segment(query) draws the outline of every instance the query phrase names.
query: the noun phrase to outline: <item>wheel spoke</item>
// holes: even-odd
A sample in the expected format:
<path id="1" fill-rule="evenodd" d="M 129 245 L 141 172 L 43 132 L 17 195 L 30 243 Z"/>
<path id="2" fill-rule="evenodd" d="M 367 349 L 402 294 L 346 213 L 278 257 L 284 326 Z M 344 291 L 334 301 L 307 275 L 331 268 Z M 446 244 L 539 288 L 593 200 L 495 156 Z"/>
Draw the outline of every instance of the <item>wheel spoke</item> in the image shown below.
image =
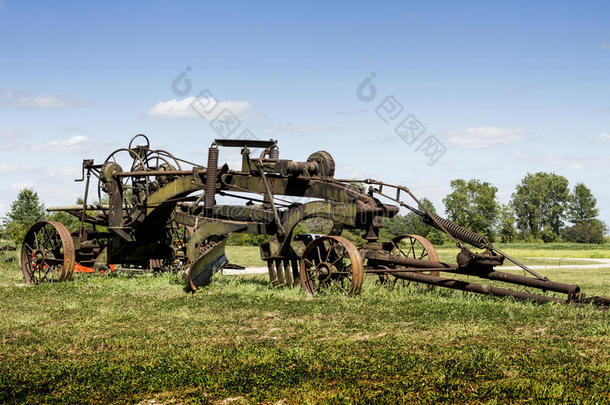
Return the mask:
<path id="1" fill-rule="evenodd" d="M 50 270 L 50 267 L 47 267 L 47 269 L 44 274 L 40 279 L 39 281 L 45 281 L 47 280 L 47 276 Z"/>
<path id="2" fill-rule="evenodd" d="M 402 253 L 404 257 L 408 258 L 409 256 L 405 253 L 404 252 L 399 246 L 398 250 L 399 248 L 400 253 Z"/>
<path id="3" fill-rule="evenodd" d="M 340 260 L 344 259 L 347 252 L 343 247 L 342 250 L 341 254 L 339 254 L 337 259 L 332 262 L 331 264 L 334 265 Z"/>
<path id="4" fill-rule="evenodd" d="M 335 284 L 339 289 L 343 291 L 344 293 L 349 294 L 335 279 L 331 277 L 330 279 L 333 284 L 334 282 L 334 286 Z"/>
<path id="5" fill-rule="evenodd" d="M 326 257 L 324 261 L 327 262 L 328 262 L 332 249 L 330 247 L 327 251 Z"/>

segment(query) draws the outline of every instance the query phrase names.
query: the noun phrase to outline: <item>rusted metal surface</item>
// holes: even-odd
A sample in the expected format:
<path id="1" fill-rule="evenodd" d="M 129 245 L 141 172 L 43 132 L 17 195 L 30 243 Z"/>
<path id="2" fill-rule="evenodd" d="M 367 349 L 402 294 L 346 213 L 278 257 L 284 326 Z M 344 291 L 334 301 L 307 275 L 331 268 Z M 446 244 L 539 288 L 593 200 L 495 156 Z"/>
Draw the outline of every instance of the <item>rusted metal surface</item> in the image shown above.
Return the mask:
<path id="1" fill-rule="evenodd" d="M 517 299 L 540 303 L 556 302 L 561 303 L 567 303 L 567 300 L 563 299 L 507 289 L 498 287 L 495 287 L 464 281 L 424 274 L 416 272 L 392 272 L 392 275 L 405 280 L 431 285 L 481 294 L 490 295 L 500 297 L 512 297 Z"/>
<path id="2" fill-rule="evenodd" d="M 340 236 L 326 236 L 314 240 L 308 245 L 301 258 L 300 269 L 301 286 L 308 294 L 312 295 L 325 288 L 335 288 L 347 295 L 354 295 L 359 293 L 363 282 L 364 268 L 360 253 L 350 241 Z"/>
<path id="3" fill-rule="evenodd" d="M 28 231 L 23 241 L 21 253 L 21 268 L 25 281 L 29 284 L 37 284 L 43 282 L 62 281 L 66 281 L 70 279 L 73 272 L 75 261 L 75 249 L 72 237 L 67 229 L 63 224 L 53 221 L 40 221 L 33 225 Z"/>
<path id="4" fill-rule="evenodd" d="M 260 245 L 261 258 L 268 263 L 270 285 L 280 288 L 291 288 L 299 284 L 309 294 L 316 294 L 327 288 L 337 289 L 350 296 L 359 292 L 366 274 L 379 277 L 384 281 L 394 278 L 495 296 L 507 296 L 539 302 L 568 302 L 608 307 L 609 297 L 585 297 L 577 286 L 549 281 L 491 244 L 484 237 L 427 210 L 407 187 L 370 179 L 356 180 L 334 178 L 335 162 L 330 153 L 323 151 L 312 152 L 304 161 L 281 159 L 276 140 L 216 139 L 207 152 L 207 165 L 187 161 L 163 150 L 152 149 L 146 136 L 139 134 L 130 141 L 128 147 L 115 150 L 99 165 L 91 159 L 83 159 L 81 181 L 85 182 L 83 205 L 56 208 L 77 217 L 81 225 L 72 235 L 58 224 L 44 223 L 63 247 L 61 252 L 52 246 L 35 246 L 42 225 L 37 224 L 28 233 L 22 256 L 23 277 L 29 282 L 45 281 L 40 272 L 51 259 L 62 265 L 53 267 L 52 279 L 62 281 L 69 280 L 75 261 L 81 269 L 108 269 L 112 265 L 127 268 L 163 270 L 181 268 L 186 285 L 193 291 L 209 283 L 213 274 L 226 265 L 224 246 L 229 235 L 239 233 L 268 236 L 268 240 Z M 446 233 L 460 250 L 455 263 L 442 263 L 432 244 L 421 235 L 402 235 L 380 244 L 379 235 L 384 219 L 395 216 L 401 207 L 421 216 L 425 223 Z M 298 225 L 309 218 L 320 218 L 332 222 L 331 234 L 315 238 L 308 244 L 294 236 Z M 542 294 L 536 294 L 441 277 L 441 273 L 467 276 L 541 290 Z M 233 169 L 221 162 L 221 148 L 241 148 L 241 167 Z M 517 264 L 533 277 L 528 277 L 495 270 L 505 259 Z M 357 230 L 365 240 L 360 250 L 340 235 L 344 229 Z M 217 203 L 218 195 L 241 201 L 242 205 Z M 89 193 L 90 176 L 97 180 L 97 197 Z M 546 292 L 565 295 L 566 299 L 542 295 Z M 415 202 L 415 207 L 405 203 L 402 195 Z M 189 230 L 177 237 L 177 228 Z M 257 148 L 263 149 L 259 155 L 251 151 Z M 466 245 L 483 250 L 475 252 Z"/>

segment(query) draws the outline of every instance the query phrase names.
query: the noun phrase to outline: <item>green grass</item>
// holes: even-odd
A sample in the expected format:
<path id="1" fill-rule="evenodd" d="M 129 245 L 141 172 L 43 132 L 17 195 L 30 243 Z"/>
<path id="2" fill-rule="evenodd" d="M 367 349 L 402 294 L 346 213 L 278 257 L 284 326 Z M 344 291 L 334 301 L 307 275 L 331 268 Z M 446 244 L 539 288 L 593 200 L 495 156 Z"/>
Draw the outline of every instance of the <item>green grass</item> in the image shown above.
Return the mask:
<path id="1" fill-rule="evenodd" d="M 531 304 L 411 285 L 389 290 L 368 279 L 360 296 L 350 298 L 329 292 L 310 300 L 300 289 L 273 290 L 262 276 L 216 276 L 211 285 L 195 294 L 186 294 L 177 275 L 124 277 L 82 276 L 71 282 L 27 287 L 18 285 L 23 282 L 16 264 L 2 262 L 15 252 L 0 255 L 0 402 L 59 402 L 204 403 L 224 401 L 264 403 L 437 403 L 522 403 L 529 402 L 606 403 L 610 402 L 610 313 L 589 308 Z M 565 269 L 548 271 L 557 281 L 578 282 L 590 293 L 610 294 L 610 270 L 573 270 Z M 252 248 L 232 247 L 226 251 L 239 264 L 253 264 Z"/>
<path id="2" fill-rule="evenodd" d="M 260 255 L 259 248 L 255 246 L 226 246 L 225 251 L 228 259 L 231 264 L 236 264 L 247 267 L 266 267 L 266 262 L 260 259 Z"/>
<path id="3" fill-rule="evenodd" d="M 499 243 L 494 245 L 509 254 L 518 258 L 537 257 L 560 258 L 585 258 L 589 259 L 610 258 L 610 245 L 606 244 L 599 245 L 595 244 L 561 243 L 551 243 L 545 244 L 541 243 L 535 244 L 503 244 Z M 446 244 L 436 248 L 442 256 L 453 256 L 453 259 L 459 250 L 452 245 Z"/>

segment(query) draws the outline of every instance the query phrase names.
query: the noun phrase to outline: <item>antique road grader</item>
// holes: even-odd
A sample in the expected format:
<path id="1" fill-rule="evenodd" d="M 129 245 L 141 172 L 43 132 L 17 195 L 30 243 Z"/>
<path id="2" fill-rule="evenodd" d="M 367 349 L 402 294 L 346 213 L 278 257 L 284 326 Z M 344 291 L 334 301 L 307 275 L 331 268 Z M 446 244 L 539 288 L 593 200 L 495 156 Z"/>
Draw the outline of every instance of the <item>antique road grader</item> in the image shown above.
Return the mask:
<path id="1" fill-rule="evenodd" d="M 261 258 L 267 262 L 271 285 L 291 287 L 299 284 L 310 295 L 324 289 L 336 289 L 350 295 L 359 294 L 365 275 L 373 275 L 386 282 L 401 280 L 502 297 L 507 296 L 539 303 L 552 302 L 580 304 L 592 303 L 608 308 L 610 299 L 606 297 L 586 297 L 578 286 L 550 281 L 495 247 L 482 236 L 428 211 L 406 187 L 369 179 L 359 180 L 334 178 L 335 164 L 330 154 L 324 151 L 315 152 L 302 162 L 280 159 L 277 142 L 273 140 L 217 139 L 209 148 L 206 167 L 179 158 L 166 151 L 151 149 L 147 136 L 137 134 L 126 148 L 117 149 L 100 165 L 89 159 L 83 161 L 81 181 L 86 182 L 82 205 L 54 208 L 74 215 L 80 222 L 79 229 L 71 233 L 59 222 L 39 221 L 26 233 L 21 252 L 21 269 L 27 283 L 69 280 L 75 270 L 90 269 L 108 271 L 111 265 L 156 269 L 180 268 L 188 288 L 194 291 L 210 282 L 212 275 L 228 263 L 224 250 L 228 236 L 234 233 L 269 235 L 270 239 L 260 245 Z M 403 235 L 381 244 L 378 236 L 383 219 L 396 215 L 402 206 L 421 216 L 425 223 L 447 234 L 460 249 L 456 265 L 442 262 L 431 243 L 420 235 Z M 295 228 L 301 221 L 314 217 L 323 218 L 333 223 L 328 235 L 316 238 L 306 245 L 302 238 L 295 238 Z M 534 293 L 465 281 L 453 275 L 465 275 L 537 289 L 554 294 Z M 219 167 L 219 147 L 241 149 L 241 170 L 230 169 L 227 164 Z M 361 230 L 365 242 L 360 249 L 340 234 L 346 229 Z M 506 259 L 520 266 L 529 276 L 494 270 Z M 89 204 L 92 174 L 97 181 L 97 203 Z M 217 198 L 222 196 L 232 201 L 245 200 L 245 204 L 217 204 Z M 186 230 L 179 244 L 175 236 L 177 228 Z M 417 206 L 410 206 L 402 200 L 403 195 L 410 197 Z M 126 160 L 132 165 L 126 171 L 118 162 Z M 252 155 L 252 149 L 263 149 L 258 157 Z M 468 244 L 483 251 L 475 253 L 464 244 Z M 144 144 L 134 145 L 139 138 Z"/>

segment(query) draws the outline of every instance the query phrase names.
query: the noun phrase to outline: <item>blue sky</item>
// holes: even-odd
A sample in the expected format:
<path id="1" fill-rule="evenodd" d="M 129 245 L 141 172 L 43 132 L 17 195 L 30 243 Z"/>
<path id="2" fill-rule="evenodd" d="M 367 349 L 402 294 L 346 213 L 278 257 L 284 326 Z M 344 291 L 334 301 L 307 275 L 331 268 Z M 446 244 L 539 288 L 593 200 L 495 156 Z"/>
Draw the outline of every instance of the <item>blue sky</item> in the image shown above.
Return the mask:
<path id="1" fill-rule="evenodd" d="M 442 200 L 453 178 L 477 178 L 497 185 L 501 202 L 505 202 L 526 172 L 549 171 L 566 176 L 572 185 L 584 181 L 597 197 L 603 221 L 610 224 L 609 158 L 610 135 L 610 3 L 606 2 L 458 2 L 304 2 L 294 3 L 134 1 L 130 2 L 26 1 L 0 0 L 0 216 L 23 186 L 34 187 L 48 205 L 69 204 L 82 194 L 82 184 L 72 182 L 80 173 L 81 159 L 91 157 L 99 161 L 138 132 L 147 134 L 155 145 L 205 164 L 205 151 L 216 134 L 210 125 L 215 115 L 197 116 L 189 105 L 205 89 L 242 122 L 236 133 L 247 128 L 258 138 L 278 138 L 282 157 L 303 161 L 314 150 L 325 149 L 335 157 L 339 176 L 377 178 L 410 186 L 418 195 L 429 197 L 442 212 Z M 411 146 L 394 133 L 396 125 L 410 114 L 426 128 Z M 373 72 L 376 98 L 367 103 L 357 97 L 357 87 Z M 434 164 L 419 147 L 433 135 L 445 151 Z M 379 104 L 392 95 L 395 109 L 387 124 L 377 113 Z M 172 82 L 183 71 L 191 84 L 191 90 L 179 96 L 172 88 Z M 234 152 L 222 152 L 220 158 L 235 162 Z"/>

